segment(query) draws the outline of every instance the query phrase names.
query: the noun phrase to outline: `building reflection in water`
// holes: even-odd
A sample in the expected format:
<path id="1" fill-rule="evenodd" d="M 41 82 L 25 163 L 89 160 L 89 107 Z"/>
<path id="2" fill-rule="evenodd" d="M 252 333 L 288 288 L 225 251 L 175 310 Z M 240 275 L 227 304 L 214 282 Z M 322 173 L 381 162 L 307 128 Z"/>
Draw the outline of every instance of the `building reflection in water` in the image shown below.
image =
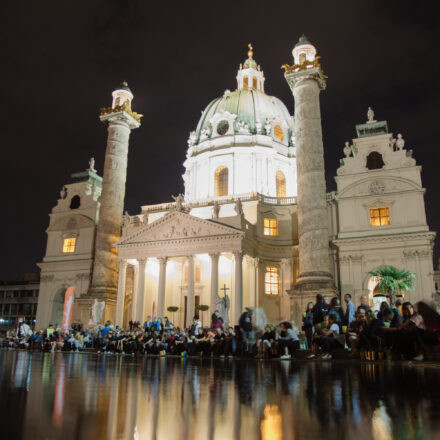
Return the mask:
<path id="1" fill-rule="evenodd" d="M 356 439 L 429 438 L 440 432 L 439 393 L 440 374 L 436 368 L 425 369 L 421 367 L 320 362 L 312 363 L 195 360 L 164 358 L 136 360 L 130 357 L 100 356 L 76 354 L 32 354 L 25 352 L 0 352 L 0 387 L 3 424 L 11 431 L 10 438 L 115 439 L 259 439 L 263 440 L 333 438 Z"/>

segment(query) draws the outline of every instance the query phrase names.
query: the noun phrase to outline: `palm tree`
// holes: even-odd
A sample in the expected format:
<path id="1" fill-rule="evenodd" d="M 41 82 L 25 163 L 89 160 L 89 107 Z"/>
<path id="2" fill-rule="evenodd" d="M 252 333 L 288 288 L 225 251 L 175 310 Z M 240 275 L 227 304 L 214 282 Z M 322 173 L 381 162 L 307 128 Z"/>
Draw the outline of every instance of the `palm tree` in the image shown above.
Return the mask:
<path id="1" fill-rule="evenodd" d="M 388 293 L 390 300 L 390 305 L 394 307 L 396 298 L 396 292 L 401 292 L 414 289 L 413 280 L 416 275 L 403 269 L 400 270 L 392 266 L 384 266 L 378 268 L 374 271 L 368 272 L 368 274 L 376 278 L 378 288 L 384 293 Z"/>

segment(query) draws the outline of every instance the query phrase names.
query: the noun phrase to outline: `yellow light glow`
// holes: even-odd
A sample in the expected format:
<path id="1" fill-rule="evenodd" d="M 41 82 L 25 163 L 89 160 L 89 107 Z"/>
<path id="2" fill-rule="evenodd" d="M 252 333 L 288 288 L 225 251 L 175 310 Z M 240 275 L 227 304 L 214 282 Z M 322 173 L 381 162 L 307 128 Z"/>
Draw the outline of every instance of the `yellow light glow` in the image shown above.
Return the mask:
<path id="1" fill-rule="evenodd" d="M 71 253 L 75 252 L 76 240 L 76 238 L 74 237 L 72 238 L 65 238 L 63 241 L 63 245 L 62 252 L 65 253 Z"/>
<path id="2" fill-rule="evenodd" d="M 370 222 L 371 226 L 378 226 L 389 225 L 390 221 L 389 208 L 376 208 L 370 209 Z"/>
<path id="3" fill-rule="evenodd" d="M 283 438 L 282 425 L 282 416 L 277 405 L 271 405 L 267 404 L 264 410 L 264 418 L 261 422 L 260 428 L 261 430 L 261 440 L 280 440 Z"/>
<path id="4" fill-rule="evenodd" d="M 280 291 L 280 277 L 278 268 L 274 266 L 268 266 L 267 268 L 266 266 L 265 279 L 265 294 L 270 295 L 279 295 Z"/>
<path id="5" fill-rule="evenodd" d="M 284 173 L 282 171 L 278 170 L 276 173 L 276 196 L 279 197 L 286 197 L 286 181 Z"/>
<path id="6" fill-rule="evenodd" d="M 268 218 L 264 218 L 264 235 L 271 236 L 278 236 L 278 221 L 275 219 Z"/>

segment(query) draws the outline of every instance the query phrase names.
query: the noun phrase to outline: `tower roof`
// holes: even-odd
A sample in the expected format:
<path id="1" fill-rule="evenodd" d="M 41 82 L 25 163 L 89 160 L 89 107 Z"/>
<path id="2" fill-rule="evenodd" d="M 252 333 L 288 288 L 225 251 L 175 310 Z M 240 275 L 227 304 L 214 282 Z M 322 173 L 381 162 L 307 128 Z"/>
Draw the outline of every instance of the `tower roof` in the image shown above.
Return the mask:
<path id="1" fill-rule="evenodd" d="M 295 47 L 303 45 L 310 45 L 312 44 L 305 35 L 306 34 L 302 34 L 299 39 L 300 40 L 296 43 Z"/>
<path id="2" fill-rule="evenodd" d="M 126 81 L 122 81 L 120 84 L 115 90 L 125 90 L 131 93 L 132 93 L 129 87 L 128 88 L 128 83 Z"/>

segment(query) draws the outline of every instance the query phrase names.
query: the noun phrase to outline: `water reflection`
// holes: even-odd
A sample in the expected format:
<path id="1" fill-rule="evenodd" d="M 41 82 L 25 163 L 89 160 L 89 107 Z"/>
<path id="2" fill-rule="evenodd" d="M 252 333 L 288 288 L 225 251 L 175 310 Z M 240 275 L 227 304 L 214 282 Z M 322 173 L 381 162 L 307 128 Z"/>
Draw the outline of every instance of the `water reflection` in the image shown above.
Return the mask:
<path id="1" fill-rule="evenodd" d="M 37 354 L 1 351 L 0 359 L 1 418 L 10 438 L 37 439 L 239 439 L 243 438 L 264 440 L 321 438 L 356 439 L 388 439 L 433 438 L 440 434 L 440 369 L 432 368 L 364 364 L 275 362 L 190 360 L 166 358 L 137 360 L 130 358 L 76 354 Z"/>

